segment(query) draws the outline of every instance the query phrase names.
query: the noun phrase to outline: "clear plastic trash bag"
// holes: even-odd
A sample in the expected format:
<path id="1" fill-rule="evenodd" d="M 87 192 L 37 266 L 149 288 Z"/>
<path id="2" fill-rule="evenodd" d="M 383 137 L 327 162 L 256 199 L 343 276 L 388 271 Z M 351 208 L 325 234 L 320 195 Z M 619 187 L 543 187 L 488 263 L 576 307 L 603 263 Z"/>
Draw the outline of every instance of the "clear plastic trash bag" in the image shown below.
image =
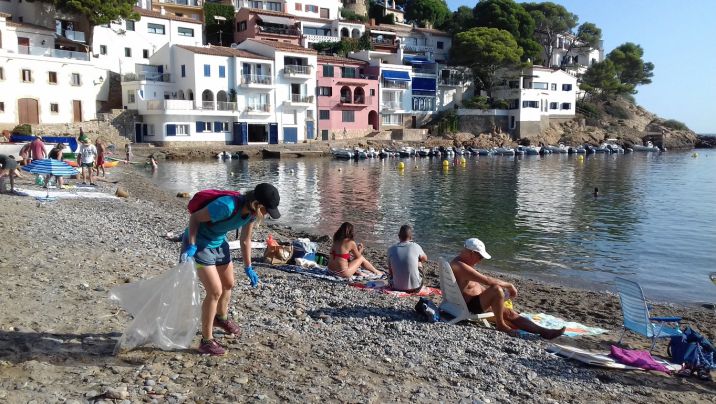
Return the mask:
<path id="1" fill-rule="evenodd" d="M 115 287 L 110 292 L 109 298 L 118 304 L 132 315 L 133 319 L 115 347 L 114 353 L 130 350 L 140 346 L 150 345 L 164 350 L 183 349 L 189 347 L 197 332 L 201 313 L 201 300 L 199 284 L 194 265 L 194 260 L 190 258 L 186 262 L 178 264 L 173 268 L 157 277 Z"/>

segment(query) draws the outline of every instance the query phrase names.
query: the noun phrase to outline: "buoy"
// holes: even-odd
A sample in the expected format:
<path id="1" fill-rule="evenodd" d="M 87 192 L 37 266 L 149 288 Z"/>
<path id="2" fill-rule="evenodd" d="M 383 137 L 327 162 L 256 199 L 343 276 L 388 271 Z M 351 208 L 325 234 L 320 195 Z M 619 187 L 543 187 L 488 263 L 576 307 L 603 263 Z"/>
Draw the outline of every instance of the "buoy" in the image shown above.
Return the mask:
<path id="1" fill-rule="evenodd" d="M 404 162 L 399 162 L 398 165 L 398 169 L 404 169 L 405 167 L 405 166 Z"/>
<path id="2" fill-rule="evenodd" d="M 461 160 L 460 160 L 462 164 L 465 164 L 466 163 L 466 159 L 463 157 L 462 156 Z"/>
<path id="3" fill-rule="evenodd" d="M 338 168 L 338 171 L 341 172 L 342 170 L 342 168 Z"/>
<path id="4" fill-rule="evenodd" d="M 691 157 L 693 158 L 697 158 L 698 157 L 698 153 L 693 153 Z"/>
<path id="5" fill-rule="evenodd" d="M 442 164 L 444 168 L 445 167 L 448 167 L 450 164 L 451 163 L 447 160 L 443 160 Z"/>
<path id="6" fill-rule="evenodd" d="M 584 160 L 584 156 L 580 155 L 576 158 L 580 161 Z"/>

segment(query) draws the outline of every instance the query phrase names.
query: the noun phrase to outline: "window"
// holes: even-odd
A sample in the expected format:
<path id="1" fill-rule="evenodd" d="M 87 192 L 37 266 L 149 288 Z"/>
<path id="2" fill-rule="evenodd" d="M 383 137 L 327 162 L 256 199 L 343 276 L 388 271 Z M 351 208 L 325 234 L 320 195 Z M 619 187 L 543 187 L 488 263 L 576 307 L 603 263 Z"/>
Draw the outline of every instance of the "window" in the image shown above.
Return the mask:
<path id="1" fill-rule="evenodd" d="M 330 19 L 330 10 L 327 8 L 321 8 L 320 11 L 320 18 L 329 19 Z"/>
<path id="2" fill-rule="evenodd" d="M 562 103 L 561 105 L 561 109 L 563 110 L 567 110 L 571 109 L 571 103 Z"/>
<path id="3" fill-rule="evenodd" d="M 266 9 L 269 10 L 282 12 L 282 4 L 278 2 L 268 2 L 266 5 Z"/>
<path id="4" fill-rule="evenodd" d="M 206 132 L 212 132 L 212 122 L 198 121 L 196 121 L 196 131 L 197 133 Z"/>
<path id="5" fill-rule="evenodd" d="M 125 57 L 131 57 L 132 55 L 132 53 L 131 48 L 125 47 L 124 51 Z"/>
<path id="6" fill-rule="evenodd" d="M 532 85 L 532 89 L 534 89 L 547 90 L 548 86 L 548 83 L 544 82 L 533 82 Z"/>
<path id="7" fill-rule="evenodd" d="M 211 69 L 209 64 L 204 64 L 204 77 L 210 77 L 210 73 Z"/>
<path id="8" fill-rule="evenodd" d="M 52 72 L 48 72 L 48 82 L 51 84 L 57 84 L 57 74 L 58 73 L 50 71 Z"/>
<path id="9" fill-rule="evenodd" d="M 302 4 L 300 3 L 295 3 L 295 11 L 302 11 Z"/>
<path id="10" fill-rule="evenodd" d="M 4 68 L 2 67 L 0 67 L 0 80 L 4 80 Z"/>
<path id="11" fill-rule="evenodd" d="M 247 28 L 247 22 L 245 21 L 240 21 L 238 25 L 238 31 L 241 32 L 246 30 Z"/>
<path id="12" fill-rule="evenodd" d="M 191 28 L 179 27 L 178 29 L 178 33 L 180 36 L 193 37 L 194 37 L 194 30 Z"/>
<path id="13" fill-rule="evenodd" d="M 328 140 L 329 135 L 329 131 L 327 130 L 321 130 L 322 141 L 323 140 Z"/>
<path id="14" fill-rule="evenodd" d="M 250 1 L 250 7 L 256 9 L 262 9 L 263 7 L 263 5 L 261 1 Z"/>
<path id="15" fill-rule="evenodd" d="M 81 85 L 81 81 L 80 74 L 76 73 L 72 73 L 71 76 L 71 85 L 75 86 L 79 86 Z"/>
<path id="16" fill-rule="evenodd" d="M 181 77 L 186 77 L 186 65 L 181 65 Z"/>
<path id="17" fill-rule="evenodd" d="M 572 85 L 570 84 L 563 84 L 562 87 L 562 91 L 571 91 L 572 89 Z"/>
<path id="18" fill-rule="evenodd" d="M 329 120 L 330 118 L 330 111 L 328 110 L 319 110 L 319 119 L 322 120 Z"/>
<path id="19" fill-rule="evenodd" d="M 344 78 L 355 78 L 357 77 L 356 72 L 356 68 L 352 67 L 341 67 L 341 76 Z"/>
<path id="20" fill-rule="evenodd" d="M 126 23 L 126 30 L 129 31 L 135 31 L 135 21 L 131 20 L 127 20 Z"/>
<path id="21" fill-rule="evenodd" d="M 165 34 L 165 26 L 160 24 L 152 23 L 148 23 L 147 30 L 148 28 L 148 33 L 158 34 L 163 35 Z"/>
<path id="22" fill-rule="evenodd" d="M 51 103 L 50 105 L 50 109 L 51 113 L 59 113 L 59 107 L 57 103 Z"/>
<path id="23" fill-rule="evenodd" d="M 100 54 L 102 55 L 106 55 L 107 53 L 107 46 L 105 45 L 100 45 Z"/>
<path id="24" fill-rule="evenodd" d="M 22 69 L 22 81 L 25 82 L 32 82 L 32 74 L 31 70 L 27 69 Z"/>
<path id="25" fill-rule="evenodd" d="M 402 125 L 403 123 L 403 115 L 395 114 L 389 114 L 387 115 L 383 115 L 382 118 L 382 123 L 385 125 Z"/>
<path id="26" fill-rule="evenodd" d="M 332 96 L 332 88 L 330 87 L 319 87 L 318 90 L 318 95 L 321 96 Z"/>
<path id="27" fill-rule="evenodd" d="M 519 88 L 519 80 L 513 80 L 508 82 L 508 87 L 511 89 L 515 89 Z"/>
<path id="28" fill-rule="evenodd" d="M 372 96 L 375 96 L 375 91 L 376 93 L 375 89 L 370 89 L 369 93 L 371 97 Z"/>
<path id="29" fill-rule="evenodd" d="M 225 70 L 225 66 L 219 66 L 219 77 L 221 78 L 225 78 L 226 75 Z"/>
<path id="30" fill-rule="evenodd" d="M 318 6 L 312 5 L 305 5 L 305 11 L 308 12 L 318 13 L 319 9 Z"/>
<path id="31" fill-rule="evenodd" d="M 229 132 L 230 131 L 229 127 L 229 122 L 225 121 L 226 122 L 222 122 L 222 126 L 221 131 L 225 132 Z"/>
<path id="32" fill-rule="evenodd" d="M 5 111 L 4 106 L 4 102 L 0 102 L 0 112 L 4 112 Z"/>
<path id="33" fill-rule="evenodd" d="M 166 136 L 189 135 L 189 125 L 187 124 L 166 124 Z"/>
<path id="34" fill-rule="evenodd" d="M 558 109 L 558 103 L 556 102 L 550 102 L 549 107 L 550 110 L 554 110 Z"/>
<path id="35" fill-rule="evenodd" d="M 550 88 L 551 91 L 556 91 L 557 89 L 557 84 L 555 83 L 551 83 Z"/>
<path id="36" fill-rule="evenodd" d="M 526 101 L 526 100 L 522 102 L 522 108 L 539 108 L 539 102 L 537 101 Z"/>
<path id="37" fill-rule="evenodd" d="M 148 59 L 149 57 L 149 50 L 147 49 L 143 49 L 143 58 Z"/>
<path id="38" fill-rule="evenodd" d="M 437 49 L 444 49 L 444 42 L 442 41 L 437 41 Z"/>
<path id="39" fill-rule="evenodd" d="M 342 121 L 345 122 L 355 122 L 355 111 L 342 111 Z"/>
<path id="40" fill-rule="evenodd" d="M 323 77 L 334 77 L 334 66 L 330 65 L 323 65 Z"/>
<path id="41" fill-rule="evenodd" d="M 179 135 L 189 135 L 189 125 L 187 124 L 185 125 L 176 125 L 176 134 Z"/>
<path id="42" fill-rule="evenodd" d="M 127 100 L 128 104 L 134 104 L 135 102 L 135 95 L 134 91 L 131 91 L 131 90 L 127 92 Z"/>

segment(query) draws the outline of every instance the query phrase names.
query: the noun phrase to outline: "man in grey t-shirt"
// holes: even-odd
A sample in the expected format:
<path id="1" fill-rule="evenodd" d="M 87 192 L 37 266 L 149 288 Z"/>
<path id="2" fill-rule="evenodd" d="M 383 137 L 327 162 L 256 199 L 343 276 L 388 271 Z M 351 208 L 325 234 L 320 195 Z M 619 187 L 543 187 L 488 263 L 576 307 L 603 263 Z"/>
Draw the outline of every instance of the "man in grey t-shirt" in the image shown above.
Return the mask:
<path id="1" fill-rule="evenodd" d="M 427 257 L 420 245 L 412 241 L 412 227 L 409 225 L 404 225 L 400 227 L 399 236 L 400 242 L 392 246 L 388 250 L 388 265 L 390 281 L 392 289 L 411 292 L 418 291 L 422 287 L 423 279 L 421 271 L 422 267 L 421 263 L 427 261 Z"/>

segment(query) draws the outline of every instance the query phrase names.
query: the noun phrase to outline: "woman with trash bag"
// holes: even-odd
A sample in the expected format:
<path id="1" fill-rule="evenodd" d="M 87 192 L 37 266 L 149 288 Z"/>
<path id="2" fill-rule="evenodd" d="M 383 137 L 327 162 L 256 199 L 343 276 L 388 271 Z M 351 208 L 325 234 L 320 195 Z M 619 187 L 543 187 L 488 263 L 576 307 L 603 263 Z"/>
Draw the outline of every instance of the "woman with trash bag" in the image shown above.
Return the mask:
<path id="1" fill-rule="evenodd" d="M 241 228 L 240 240 L 242 255 L 246 274 L 249 278 L 252 286 L 256 287 L 259 281 L 258 277 L 251 264 L 251 238 L 254 225 L 261 222 L 267 214 L 274 219 L 281 217 L 277 208 L 281 200 L 278 191 L 272 184 L 260 183 L 253 190 L 241 195 L 220 194 L 190 215 L 189 224 L 183 235 L 181 261 L 191 258 L 195 261 L 198 276 L 206 291 L 206 296 L 202 304 L 201 327 L 202 338 L 198 352 L 214 356 L 223 355 L 226 351 L 213 337 L 213 327 L 220 327 L 228 334 L 238 335 L 240 331 L 239 326 L 228 317 L 228 306 L 234 282 L 233 266 L 226 233 Z"/>

